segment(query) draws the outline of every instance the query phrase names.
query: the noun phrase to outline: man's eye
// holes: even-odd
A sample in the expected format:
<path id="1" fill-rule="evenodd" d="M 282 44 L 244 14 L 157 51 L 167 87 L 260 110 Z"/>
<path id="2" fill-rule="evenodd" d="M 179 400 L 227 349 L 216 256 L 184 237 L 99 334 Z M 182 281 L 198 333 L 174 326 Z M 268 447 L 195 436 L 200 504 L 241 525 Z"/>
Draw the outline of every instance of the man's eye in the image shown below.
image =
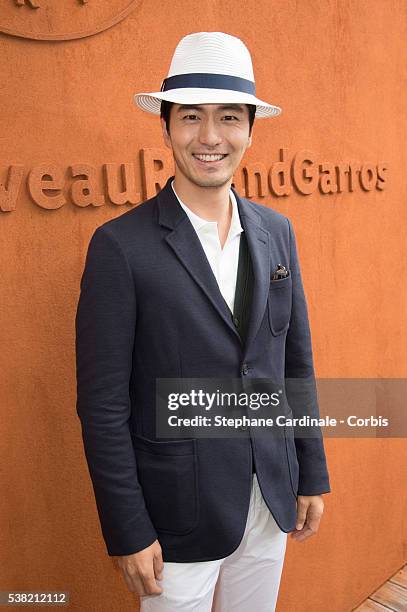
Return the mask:
<path id="1" fill-rule="evenodd" d="M 182 118 L 187 119 L 196 119 L 197 117 L 197 116 L 193 114 L 190 114 L 186 115 Z"/>
<path id="2" fill-rule="evenodd" d="M 223 119 L 227 119 L 231 120 L 230 119 L 234 120 L 238 120 L 238 118 L 236 116 L 228 115 L 223 117 L 225 118 Z"/>

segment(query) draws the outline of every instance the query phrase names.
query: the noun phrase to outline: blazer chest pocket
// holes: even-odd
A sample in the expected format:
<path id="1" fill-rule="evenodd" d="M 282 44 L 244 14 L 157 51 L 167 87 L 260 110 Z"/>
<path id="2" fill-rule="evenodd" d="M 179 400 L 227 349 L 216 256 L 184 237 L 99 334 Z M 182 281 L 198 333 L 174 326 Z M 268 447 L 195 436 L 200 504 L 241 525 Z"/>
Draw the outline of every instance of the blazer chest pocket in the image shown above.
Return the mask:
<path id="1" fill-rule="evenodd" d="M 147 510 L 155 528 L 160 531 L 176 534 L 185 534 L 194 529 L 198 521 L 197 458 L 195 440 L 153 441 L 132 433 L 133 446 L 135 451 L 138 477 L 142 490 Z"/>
<path id="2" fill-rule="evenodd" d="M 270 279 L 270 283 L 268 303 L 268 310 L 269 322 L 272 334 L 276 336 L 281 334 L 288 329 L 291 315 L 292 301 L 292 278 L 291 274 L 287 277 L 279 280 L 274 280 Z"/>

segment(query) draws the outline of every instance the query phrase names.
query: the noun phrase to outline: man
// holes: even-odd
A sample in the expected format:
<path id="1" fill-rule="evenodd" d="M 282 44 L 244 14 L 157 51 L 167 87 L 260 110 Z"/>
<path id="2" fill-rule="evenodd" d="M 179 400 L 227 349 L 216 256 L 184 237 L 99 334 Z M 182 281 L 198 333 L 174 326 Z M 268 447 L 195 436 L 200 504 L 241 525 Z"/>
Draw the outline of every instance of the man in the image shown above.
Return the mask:
<path id="1" fill-rule="evenodd" d="M 252 430 L 247 437 L 162 439 L 156 433 L 156 379 L 189 378 L 261 379 L 301 381 L 301 393 L 287 385 L 288 405 L 294 416 L 301 415 L 304 404 L 312 415 L 318 416 L 310 332 L 293 228 L 289 219 L 275 211 L 240 197 L 231 187 L 232 178 L 252 140 L 253 119 L 277 116 L 282 109 L 256 98 L 250 53 L 240 39 L 220 32 L 203 32 L 185 36 L 176 47 L 169 72 L 159 92 L 136 94 L 135 103 L 144 110 L 161 116 L 163 136 L 174 157 L 175 173 L 158 195 L 96 229 L 89 244 L 76 319 L 77 409 L 82 424 L 83 442 L 108 555 L 114 556 L 130 589 L 141 596 L 141 610 L 146 611 L 196 610 L 221 612 L 274 611 L 289 531 L 298 542 L 317 532 L 323 509 L 322 494 L 330 491 L 322 437 L 294 438 L 292 427 L 273 439 L 256 436 Z"/>

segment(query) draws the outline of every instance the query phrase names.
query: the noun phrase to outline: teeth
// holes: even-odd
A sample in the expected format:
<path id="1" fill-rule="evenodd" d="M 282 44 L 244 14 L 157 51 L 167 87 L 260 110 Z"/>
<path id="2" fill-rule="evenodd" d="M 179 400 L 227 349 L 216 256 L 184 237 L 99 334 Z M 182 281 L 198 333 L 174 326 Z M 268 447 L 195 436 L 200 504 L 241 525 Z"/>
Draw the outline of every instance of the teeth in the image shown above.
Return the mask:
<path id="1" fill-rule="evenodd" d="M 193 156 L 202 161 L 209 161 L 207 162 L 213 161 L 217 161 L 222 159 L 226 156 L 222 154 L 213 155 L 215 154 L 210 154 L 200 155 L 196 154 Z"/>

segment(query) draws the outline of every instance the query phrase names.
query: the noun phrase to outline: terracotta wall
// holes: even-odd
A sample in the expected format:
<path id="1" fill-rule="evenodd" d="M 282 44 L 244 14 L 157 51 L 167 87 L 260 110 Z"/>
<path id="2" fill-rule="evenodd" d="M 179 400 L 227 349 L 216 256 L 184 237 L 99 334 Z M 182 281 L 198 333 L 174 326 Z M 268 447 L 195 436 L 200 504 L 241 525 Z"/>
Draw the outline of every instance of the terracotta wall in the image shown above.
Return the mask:
<path id="1" fill-rule="evenodd" d="M 71 591 L 70 610 L 124 612 L 138 607 L 104 549 L 82 447 L 79 422 L 75 409 L 74 316 L 87 244 L 95 227 L 135 205 L 170 171 L 161 157 L 163 148 L 158 119 L 133 107 L 132 93 L 159 89 L 179 37 L 196 30 L 221 30 L 241 37 L 253 53 L 258 95 L 284 109 L 278 118 L 256 122 L 253 143 L 235 180 L 242 193 L 289 216 L 296 228 L 311 322 L 318 378 L 407 377 L 407 274 L 405 240 L 407 181 L 406 3 L 402 0 L 269 0 L 188 2 L 184 0 L 95 3 L 61 0 L 56 9 L 50 0 L 18 2 L 0 1 L 1 112 L 0 116 L 1 366 L 1 470 L 0 589 Z M 319 535 L 301 544 L 289 541 L 277 612 L 348 612 L 406 562 L 406 482 L 404 473 L 407 457 L 405 439 L 329 439 L 325 442 L 333 492 L 325 497 L 325 514 Z M 286 177 L 289 193 L 281 196 L 272 169 L 282 156 L 298 164 Z M 350 164 L 339 191 L 329 179 L 340 175 L 340 164 Z M 311 179 L 304 180 L 300 157 L 314 161 L 303 162 Z M 320 188 L 318 164 L 325 164 Z M 127 194 L 121 195 L 125 177 Z"/>

